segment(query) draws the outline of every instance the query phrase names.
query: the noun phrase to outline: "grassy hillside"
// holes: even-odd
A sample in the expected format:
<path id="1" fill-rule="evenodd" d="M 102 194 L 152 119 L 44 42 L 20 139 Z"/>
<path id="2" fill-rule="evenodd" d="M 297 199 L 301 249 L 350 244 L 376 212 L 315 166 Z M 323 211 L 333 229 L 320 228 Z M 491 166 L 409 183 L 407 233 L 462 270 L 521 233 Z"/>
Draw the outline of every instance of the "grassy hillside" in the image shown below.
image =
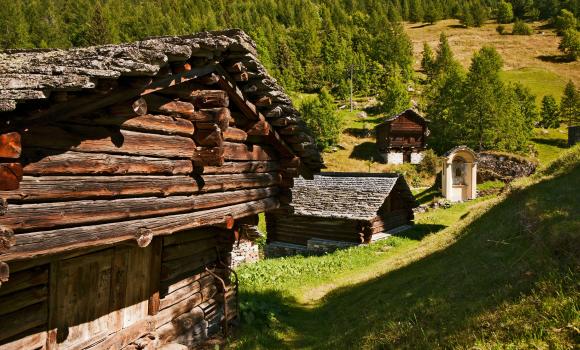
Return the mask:
<path id="1" fill-rule="evenodd" d="M 527 348 L 571 349 L 580 342 L 580 273 L 579 257 L 580 215 L 580 145 L 567 152 L 536 175 L 513 184 L 509 193 L 493 198 L 484 198 L 419 215 L 415 229 L 375 245 L 343 251 L 321 257 L 276 259 L 265 261 L 240 269 L 243 306 L 246 312 L 246 321 L 232 347 L 242 349 L 277 349 L 440 348 L 516 349 Z"/>
<path id="2" fill-rule="evenodd" d="M 580 85 L 580 62 L 563 62 L 559 59 L 561 54 L 558 49 L 559 39 L 551 29 L 542 28 L 545 23 L 533 23 L 534 32 L 533 36 L 499 35 L 495 29 L 498 24 L 490 22 L 481 28 L 463 28 L 457 20 L 445 20 L 432 25 L 406 24 L 406 30 L 414 45 L 415 67 L 419 67 L 423 42 L 428 42 L 435 49 L 440 33 L 445 32 L 448 36 L 449 42 L 457 59 L 466 67 L 469 65 L 473 53 L 485 45 L 495 47 L 501 55 L 504 60 L 506 72 L 502 76 L 508 81 L 518 81 L 529 87 L 540 98 L 546 94 L 560 96 L 568 79 L 572 79 L 576 85 Z M 506 25 L 507 32 L 511 33 L 511 25 Z"/>

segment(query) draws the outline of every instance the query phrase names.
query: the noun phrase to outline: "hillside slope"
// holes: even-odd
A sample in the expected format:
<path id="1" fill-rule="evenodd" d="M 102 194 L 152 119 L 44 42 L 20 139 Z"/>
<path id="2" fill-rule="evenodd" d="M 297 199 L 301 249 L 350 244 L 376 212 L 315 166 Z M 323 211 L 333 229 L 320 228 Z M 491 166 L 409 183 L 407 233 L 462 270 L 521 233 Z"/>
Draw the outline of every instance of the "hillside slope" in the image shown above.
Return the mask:
<path id="1" fill-rule="evenodd" d="M 406 348 L 410 349 L 437 348 L 535 348 L 571 349 L 580 342 L 580 253 L 579 249 L 580 223 L 580 146 L 576 146 L 533 177 L 516 182 L 509 193 L 473 206 L 452 225 L 438 232 L 420 238 L 420 242 L 405 249 L 383 245 L 378 248 L 360 248 L 369 259 L 391 249 L 398 253 L 376 258 L 363 271 L 354 267 L 349 272 L 348 256 L 356 257 L 360 253 L 355 250 L 335 262 L 343 271 L 335 284 L 342 286 L 307 302 L 284 291 L 284 285 L 301 278 L 308 281 L 307 271 L 327 270 L 332 277 L 332 254 L 324 257 L 265 261 L 241 271 L 244 299 L 268 310 L 266 319 L 246 323 L 240 340 L 235 343 L 236 348 L 295 349 Z M 270 278 L 250 280 L 258 271 L 269 271 Z M 328 279 L 320 278 L 320 284 L 329 284 Z M 425 228 L 417 227 L 408 237 Z M 441 210 L 435 215 L 446 215 L 447 211 Z M 307 282 L 305 288 L 317 289 Z"/>

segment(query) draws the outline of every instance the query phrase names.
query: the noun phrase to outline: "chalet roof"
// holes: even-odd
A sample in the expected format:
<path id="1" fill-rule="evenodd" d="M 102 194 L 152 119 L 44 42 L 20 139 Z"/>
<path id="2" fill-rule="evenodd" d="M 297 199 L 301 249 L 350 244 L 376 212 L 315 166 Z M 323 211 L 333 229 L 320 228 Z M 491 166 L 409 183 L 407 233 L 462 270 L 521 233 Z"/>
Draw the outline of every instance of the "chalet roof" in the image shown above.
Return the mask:
<path id="1" fill-rule="evenodd" d="M 311 171 L 318 172 L 322 165 L 322 159 L 311 135 L 283 88 L 267 73 L 263 65 L 258 61 L 256 46 L 250 37 L 241 30 L 233 29 L 223 31 L 205 32 L 192 35 L 176 37 L 159 37 L 126 44 L 97 46 L 64 50 L 59 49 L 39 50 L 8 50 L 0 52 L 0 115 L 9 113 L 21 115 L 27 115 L 53 104 L 61 99 L 56 98 L 59 93 L 67 92 L 67 102 L 78 97 L 101 94 L 104 86 L 110 86 L 112 81 L 136 78 L 146 81 L 145 77 L 150 77 L 153 82 L 149 86 L 161 80 L 166 81 L 173 76 L 169 68 L 173 64 L 191 63 L 192 72 L 200 71 L 199 76 L 206 67 L 222 69 L 227 62 L 242 62 L 250 78 L 240 88 L 243 95 L 258 98 L 268 96 L 273 103 L 262 110 L 266 118 L 275 129 L 286 129 L 282 136 L 283 140 L 301 140 L 296 144 L 288 142 Z M 275 119 L 285 119 L 276 123 L 271 123 Z M 172 84 L 179 83 L 177 75 Z M 30 120 L 41 119 L 31 115 Z"/>
<path id="2" fill-rule="evenodd" d="M 425 118 L 415 110 L 411 108 L 408 109 L 398 114 L 388 118 L 382 123 L 381 124 L 385 123 L 389 123 L 395 120 L 404 115 L 412 115 L 426 122 L 431 122 Z"/>
<path id="3" fill-rule="evenodd" d="M 375 217 L 378 211 L 398 183 L 407 193 L 407 199 L 415 201 L 403 176 L 395 174 L 375 173 L 322 173 L 314 176 L 313 180 L 308 180 L 301 178 L 295 179 L 294 186 L 292 190 L 292 204 L 295 214 L 300 215 L 335 218 L 344 218 L 362 220 L 369 220 Z"/>

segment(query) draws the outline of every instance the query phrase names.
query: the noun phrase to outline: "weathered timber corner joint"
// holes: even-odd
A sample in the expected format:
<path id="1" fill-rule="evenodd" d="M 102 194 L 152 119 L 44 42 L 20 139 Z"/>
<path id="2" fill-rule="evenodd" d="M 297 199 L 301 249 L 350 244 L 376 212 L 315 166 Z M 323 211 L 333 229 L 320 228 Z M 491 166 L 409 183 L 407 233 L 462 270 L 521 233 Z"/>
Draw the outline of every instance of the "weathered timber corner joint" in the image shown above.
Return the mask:
<path id="1" fill-rule="evenodd" d="M 266 214 L 268 229 L 268 244 L 266 252 L 269 256 L 289 255 L 298 253 L 302 254 L 323 253 L 338 248 L 364 244 L 387 237 L 391 230 L 413 223 L 413 208 L 418 205 L 403 176 L 383 173 L 322 173 L 311 180 L 300 178 L 295 180 L 295 185 L 292 191 L 292 203 L 290 212 L 284 209 L 277 210 Z"/>
<path id="2" fill-rule="evenodd" d="M 180 37 L 164 37 L 128 44 L 61 50 L 0 52 L 0 345 L 0 349 L 152 349 L 171 342 L 192 347 L 215 334 L 226 331 L 238 314 L 236 277 L 231 268 L 231 252 L 239 233 L 257 222 L 257 213 L 280 209 L 289 203 L 289 188 L 298 174 L 310 178 L 322 168 L 322 160 L 310 133 L 284 91 L 257 60 L 255 43 L 239 29 Z"/>

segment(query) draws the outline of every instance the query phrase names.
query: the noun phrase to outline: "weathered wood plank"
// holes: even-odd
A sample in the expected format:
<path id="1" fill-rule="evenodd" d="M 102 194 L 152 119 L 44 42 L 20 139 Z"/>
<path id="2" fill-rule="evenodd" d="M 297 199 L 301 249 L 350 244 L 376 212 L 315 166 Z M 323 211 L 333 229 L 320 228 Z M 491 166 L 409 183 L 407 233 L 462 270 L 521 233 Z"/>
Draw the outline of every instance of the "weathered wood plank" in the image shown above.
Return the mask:
<path id="1" fill-rule="evenodd" d="M 42 348 L 46 345 L 47 337 L 47 331 L 38 329 L 38 332 L 1 345 L 0 346 L 0 350 L 14 350 L 35 349 Z"/>
<path id="2" fill-rule="evenodd" d="M 276 159 L 275 154 L 271 148 L 265 146 L 253 145 L 248 145 L 240 143 L 224 142 L 224 158 L 227 160 L 234 160 L 239 161 L 250 160 L 255 161 L 262 160 L 260 161 L 271 160 Z"/>
<path id="3" fill-rule="evenodd" d="M 43 302 L 47 300 L 48 292 L 48 288 L 45 284 L 40 286 L 32 287 L 20 291 L 15 293 L 9 297 L 0 298 L 0 317 L 7 314 L 24 308 L 31 305 Z"/>
<path id="4" fill-rule="evenodd" d="M 19 158 L 22 149 L 21 142 L 21 137 L 19 133 L 15 132 L 9 132 L 11 133 L 0 134 L 0 158 L 13 158 L 11 159 Z"/>
<path id="5" fill-rule="evenodd" d="M 189 196 L 172 196 L 163 198 L 153 197 L 104 200 L 71 201 L 34 204 L 12 205 L 8 215 L 0 216 L 0 224 L 17 231 L 47 229 L 69 225 L 80 225 L 118 220 L 182 213 L 191 211 L 252 201 L 277 195 L 278 190 L 274 187 L 245 190 L 211 193 Z"/>
<path id="6" fill-rule="evenodd" d="M 51 176 L 35 177 L 25 176 L 18 190 L 2 192 L 2 196 L 13 200 L 24 201 L 69 200 L 87 198 L 143 195 L 162 196 L 181 194 L 190 194 L 199 190 L 196 182 L 193 178 L 186 176 L 111 176 L 105 177 L 77 176 L 73 177 L 67 176 Z"/>
<path id="7" fill-rule="evenodd" d="M 194 178 L 187 176 L 111 176 L 105 177 L 77 176 L 73 177 L 63 176 L 24 177 L 19 189 L 14 191 L 6 191 L 2 193 L 2 197 L 18 201 L 27 202 L 53 200 L 70 200 L 88 198 L 128 196 L 155 196 L 164 197 L 172 195 L 200 193 L 258 187 L 268 187 L 279 183 L 279 179 L 276 173 L 245 173 L 243 174 L 233 174 L 205 175 Z"/>
<path id="8" fill-rule="evenodd" d="M 0 341 L 1 341 L 16 335 L 47 323 L 48 309 L 47 304 L 45 301 L 44 303 L 30 306 L 12 313 L 0 317 Z"/>
<path id="9" fill-rule="evenodd" d="M 19 188 L 20 181 L 22 180 L 23 174 L 22 165 L 19 163 L 0 163 L 0 191 L 6 191 L 15 190 Z"/>
<path id="10" fill-rule="evenodd" d="M 121 117 L 128 117 L 141 116 L 147 114 L 147 104 L 145 100 L 141 97 L 133 100 L 127 101 L 122 102 L 111 106 L 108 109 L 109 114 L 114 116 Z"/>
<path id="11" fill-rule="evenodd" d="M 162 310 L 155 316 L 155 320 L 158 328 L 170 322 L 175 318 L 187 312 L 189 312 L 204 301 L 201 293 L 195 293 L 190 297 L 172 306 Z"/>
<path id="12" fill-rule="evenodd" d="M 201 108 L 229 107 L 229 100 L 228 96 L 226 92 L 222 90 L 192 90 L 189 97 L 196 108 Z"/>
<path id="13" fill-rule="evenodd" d="M 280 163 L 273 161 L 239 161 L 237 162 L 226 162 L 221 166 L 206 166 L 202 168 L 196 170 L 203 174 L 223 174 L 248 173 L 277 172 L 280 168 Z"/>
<path id="14" fill-rule="evenodd" d="M 225 141 L 242 142 L 246 141 L 247 137 L 248 137 L 247 133 L 243 130 L 237 128 L 231 127 L 230 127 L 225 131 L 223 132 L 223 136 Z"/>
<path id="15" fill-rule="evenodd" d="M 191 153 L 195 150 L 195 145 L 192 139 L 180 136 L 161 135 L 124 130 L 111 130 L 104 127 L 91 127 L 66 125 L 66 130 L 60 127 L 50 126 L 35 127 L 23 133 L 22 143 L 24 147 L 36 147 L 59 150 L 70 150 L 94 153 L 131 154 L 147 156 L 175 158 L 190 158 Z"/>
<path id="16" fill-rule="evenodd" d="M 80 97 L 70 101 L 53 105 L 49 108 L 31 114 L 22 119 L 26 125 L 30 120 L 64 120 L 74 115 L 80 115 L 91 112 L 140 95 L 145 95 L 185 82 L 204 76 L 215 71 L 215 66 L 209 64 L 208 66 L 192 68 L 191 70 L 152 80 L 146 84 L 137 87 L 127 88 L 111 89 L 108 93 L 100 95 L 91 95 L 84 97 Z"/>
<path id="17" fill-rule="evenodd" d="M 194 105 L 192 103 L 188 102 L 174 100 L 166 97 L 154 94 L 150 94 L 145 96 L 149 110 L 149 111 L 167 114 L 177 114 L 187 118 L 192 115 L 195 111 Z"/>
<path id="18" fill-rule="evenodd" d="M 148 314 L 153 316 L 159 312 L 160 306 L 160 296 L 161 292 L 160 275 L 162 259 L 163 247 L 163 239 L 160 237 L 158 237 L 153 240 L 152 248 L 152 257 L 150 263 L 150 274 L 149 293 Z"/>
<path id="19" fill-rule="evenodd" d="M 163 261 L 166 261 L 178 259 L 197 254 L 202 252 L 217 245 L 216 234 L 212 239 L 208 239 L 195 241 L 172 246 L 166 247 L 163 252 Z"/>
<path id="20" fill-rule="evenodd" d="M 185 276 L 199 269 L 204 266 L 217 260 L 217 250 L 213 247 L 202 251 L 197 254 L 188 256 L 175 260 L 163 262 L 161 270 L 161 279 L 166 280 L 170 280 L 178 277 Z"/>
<path id="21" fill-rule="evenodd" d="M 197 130 L 194 136 L 194 139 L 197 145 L 208 147 L 222 147 L 224 139 L 223 138 L 222 132 L 218 126 L 213 123 L 211 129 L 205 129 Z"/>
<path id="22" fill-rule="evenodd" d="M 46 285 L 48 282 L 48 270 L 46 266 L 44 267 L 38 267 L 14 273 L 10 276 L 10 280 L 7 282 L 2 284 L 0 288 L 0 296 L 2 296 L 22 290 L 40 285 Z"/>
<path id="23" fill-rule="evenodd" d="M 190 174 L 193 170 L 193 165 L 190 160 L 161 158 L 140 156 L 131 156 L 69 151 L 62 152 L 36 148 L 29 148 L 24 150 L 22 158 L 24 175 L 31 175 L 35 176 L 44 175 L 137 175 L 141 174 L 156 175 L 181 175 Z"/>
<path id="24" fill-rule="evenodd" d="M 186 119 L 182 118 L 164 115 L 144 114 L 144 115 L 128 117 L 102 114 L 91 118 L 75 118 L 73 122 L 89 125 L 114 126 L 127 130 L 149 132 L 170 135 L 179 135 L 189 137 L 194 134 L 194 127 L 192 122 Z"/>
<path id="25" fill-rule="evenodd" d="M 242 217 L 278 208 L 280 204 L 276 198 L 267 198 L 261 200 L 223 207 L 181 214 L 105 224 L 20 234 L 15 245 L 9 252 L 0 254 L 0 259 L 7 261 L 15 259 L 30 258 L 41 255 L 58 253 L 80 248 L 86 248 L 116 243 L 133 239 L 136 230 L 143 229 L 151 230 L 153 235 L 164 235 L 192 228 L 219 224 L 224 222 L 224 218 L 228 215 L 234 217 Z"/>
<path id="26" fill-rule="evenodd" d="M 220 229 L 213 227 L 203 227 L 205 228 L 200 228 L 189 230 L 184 231 L 177 234 L 167 236 L 163 237 L 164 245 L 164 249 L 172 246 L 177 245 L 186 244 L 190 242 L 206 240 L 212 238 L 216 236 L 216 230 Z"/>

